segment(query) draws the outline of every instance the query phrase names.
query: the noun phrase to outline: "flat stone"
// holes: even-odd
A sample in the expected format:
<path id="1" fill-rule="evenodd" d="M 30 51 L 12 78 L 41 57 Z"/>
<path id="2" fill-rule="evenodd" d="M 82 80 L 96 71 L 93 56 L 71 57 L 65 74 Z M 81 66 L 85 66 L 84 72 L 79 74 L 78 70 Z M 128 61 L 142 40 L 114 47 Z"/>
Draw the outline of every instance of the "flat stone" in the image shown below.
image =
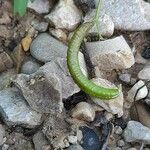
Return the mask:
<path id="1" fill-rule="evenodd" d="M 21 73 L 27 74 L 31 74 L 36 72 L 40 67 L 41 66 L 38 62 L 37 63 L 35 59 L 31 58 L 27 59 L 27 60 L 23 62 L 21 69 Z"/>
<path id="2" fill-rule="evenodd" d="M 140 123 L 136 121 L 129 121 L 123 135 L 126 142 L 130 142 L 141 141 L 145 143 L 150 144 L 150 130 L 149 128 L 144 126 Z"/>
<path id="3" fill-rule="evenodd" d="M 35 0 L 34 2 L 30 2 L 32 1 L 30 0 L 28 2 L 28 8 L 32 9 L 36 12 L 40 14 L 44 14 L 49 12 L 50 7 L 50 3 L 49 0 Z"/>
<path id="4" fill-rule="evenodd" d="M 123 104 L 124 100 L 122 91 L 120 89 L 120 93 L 119 96 L 115 98 L 108 101 L 92 97 L 91 98 L 94 102 L 102 107 L 109 112 L 113 114 L 118 114 L 118 117 L 121 117 L 123 114 Z M 104 87 L 111 88 L 116 88 L 116 86 L 107 80 L 99 78 L 95 78 L 92 80 L 95 84 L 100 85 Z"/>
<path id="5" fill-rule="evenodd" d="M 149 13 L 150 9 L 150 4 L 145 2 L 142 0 L 126 0 L 128 1 L 120 0 L 114 0 L 112 1 L 104 0 L 102 10 L 100 13 L 103 14 L 103 13 L 109 15 L 112 19 L 115 25 L 115 29 L 126 30 L 132 31 L 143 30 L 149 30 L 150 28 L 150 17 Z M 98 0 L 95 1 L 98 3 Z"/>
<path id="6" fill-rule="evenodd" d="M 135 101 L 134 100 L 134 96 L 135 97 L 136 102 L 137 101 L 142 99 L 146 97 L 148 93 L 148 90 L 146 86 L 143 86 L 146 84 L 141 80 L 137 82 L 128 92 L 127 100 L 131 102 Z M 136 98 L 135 95 L 137 91 L 138 90 L 139 90 L 136 96 Z"/>
<path id="7" fill-rule="evenodd" d="M 82 102 L 78 103 L 72 111 L 72 115 L 70 115 L 74 118 L 80 119 L 83 120 L 90 122 L 92 122 L 94 120 L 95 116 L 95 111 L 93 107 L 89 104 L 85 102 Z"/>
<path id="8" fill-rule="evenodd" d="M 20 93 L 18 89 L 14 88 L 10 88 L 0 91 L 0 111 L 5 122 L 8 126 L 19 125 L 28 128 L 32 128 L 40 124 L 41 122 L 41 114 L 38 113 L 30 109 L 26 103 L 25 99 L 23 97 Z"/>
<path id="9" fill-rule="evenodd" d="M 47 141 L 45 136 L 44 135 L 42 131 L 40 131 L 33 136 L 33 141 L 35 150 L 42 150 L 44 146 L 47 146 L 48 145 L 48 141 Z"/>
<path id="10" fill-rule="evenodd" d="M 124 36 L 119 36 L 117 37 L 112 39 L 104 40 L 106 41 L 88 42 L 86 44 L 87 50 L 89 54 L 91 61 L 94 66 L 98 66 L 100 68 L 98 69 L 106 70 L 110 70 L 108 71 L 115 69 L 126 69 L 131 67 L 135 62 L 133 54 L 129 46 L 123 37 Z"/>
<path id="11" fill-rule="evenodd" d="M 0 124 L 0 147 L 4 142 L 5 130 L 3 126 Z"/>
<path id="12" fill-rule="evenodd" d="M 114 24 L 110 16 L 109 16 L 105 14 L 106 15 L 101 15 L 101 16 L 98 21 L 99 27 L 99 32 L 98 30 L 95 24 L 93 28 L 92 26 L 92 29 L 88 32 L 91 33 L 98 33 L 98 31 L 102 36 L 107 37 L 109 37 L 113 35 L 114 31 Z M 91 11 L 93 12 L 89 12 L 88 15 L 87 13 L 84 19 L 85 22 L 93 21 L 91 20 L 93 19 L 95 14 L 95 10 Z"/>
<path id="13" fill-rule="evenodd" d="M 67 50 L 67 46 L 65 45 L 61 42 L 57 40 L 48 34 L 47 33 L 43 33 L 37 36 L 33 41 L 30 48 L 31 55 L 38 60 L 45 63 L 50 61 L 56 58 L 57 57 L 66 58 Z"/>
<path id="14" fill-rule="evenodd" d="M 19 74 L 13 81 L 16 86 L 21 90 L 23 95 L 32 109 L 38 112 L 43 113 L 61 113 L 63 107 L 62 98 L 62 89 L 60 79 L 56 76 L 57 75 L 52 73 L 48 74 L 48 76 L 43 72 L 36 72 L 35 74 L 27 75 L 23 74 Z"/>
<path id="15" fill-rule="evenodd" d="M 148 65 L 146 65 L 138 74 L 138 78 L 142 80 L 146 80 L 149 81 L 150 79 L 150 64 Z"/>
<path id="16" fill-rule="evenodd" d="M 59 2 L 55 8 L 51 13 L 44 17 L 54 24 L 56 28 L 65 29 L 71 31 L 69 30 L 74 30 L 78 25 L 81 21 L 82 16 L 81 13 L 75 5 L 73 1 L 74 0 L 67 0 L 63 1 L 59 1 Z"/>

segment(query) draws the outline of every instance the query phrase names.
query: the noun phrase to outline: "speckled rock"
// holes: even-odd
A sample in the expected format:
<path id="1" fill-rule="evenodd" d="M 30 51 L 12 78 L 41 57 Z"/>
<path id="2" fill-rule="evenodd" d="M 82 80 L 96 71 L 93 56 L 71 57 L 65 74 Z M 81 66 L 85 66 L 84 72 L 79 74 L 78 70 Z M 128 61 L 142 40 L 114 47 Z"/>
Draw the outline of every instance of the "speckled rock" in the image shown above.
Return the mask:
<path id="1" fill-rule="evenodd" d="M 89 54 L 91 61 L 94 66 L 98 66 L 100 68 L 98 69 L 106 70 L 110 70 L 108 71 L 115 69 L 126 69 L 131 67 L 135 62 L 133 54 L 129 46 L 123 37 L 124 36 L 120 36 L 115 38 L 106 40 L 105 41 L 89 42 L 86 43 L 87 50 Z"/>
<path id="2" fill-rule="evenodd" d="M 140 123 L 136 121 L 129 121 L 127 126 L 125 130 L 123 135 L 126 142 L 130 142 L 141 141 L 145 143 L 150 144 L 150 129 L 144 126 Z"/>
<path id="3" fill-rule="evenodd" d="M 42 62 L 48 62 L 56 58 L 57 57 L 65 58 L 66 56 L 67 46 L 65 45 L 61 42 L 57 40 L 48 34 L 47 33 L 43 33 L 39 35 L 38 35 L 34 41 L 32 43 L 30 49 L 31 55 L 35 58 Z"/>
<path id="4" fill-rule="evenodd" d="M 111 17 L 115 25 L 115 29 L 128 30 L 133 31 L 142 30 L 146 30 L 150 29 L 150 20 L 149 18 L 150 4 L 145 2 L 142 0 L 125 0 L 127 1 L 121 0 L 114 0 L 112 1 L 104 0 L 103 5 L 102 11 L 100 12 L 101 14 L 105 13 Z M 98 2 L 98 0 L 95 1 Z"/>
<path id="5" fill-rule="evenodd" d="M 142 80 L 148 80 L 149 82 L 150 78 L 150 64 L 148 65 L 146 65 L 138 74 L 138 78 Z"/>
<path id="6" fill-rule="evenodd" d="M 82 17 L 81 13 L 75 5 L 73 1 L 74 0 L 63 0 L 59 1 L 59 2 L 55 8 L 49 15 L 45 16 L 46 20 L 47 19 L 54 24 L 56 28 L 64 29 L 69 30 L 74 30 L 80 22 L 81 21 L 81 17 Z"/>
<path id="7" fill-rule="evenodd" d="M 25 63 L 24 61 L 22 66 L 21 69 L 21 73 L 27 74 L 31 74 L 35 72 L 39 69 L 41 65 L 37 62 L 35 62 L 37 61 L 33 59 L 29 59 L 25 61 Z"/>
<path id="8" fill-rule="evenodd" d="M 138 89 L 140 89 L 137 94 L 135 100 L 140 100 L 146 97 L 148 93 L 148 90 L 146 86 L 143 86 L 146 84 L 141 80 L 137 82 L 128 92 L 127 100 L 131 102 L 135 101 L 134 100 L 135 95 Z"/>
<path id="9" fill-rule="evenodd" d="M 95 111 L 93 107 L 89 104 L 85 102 L 81 102 L 79 103 L 78 103 L 74 109 L 72 111 L 72 117 L 83 120 L 91 122 L 94 120 L 95 116 Z"/>
<path id="10" fill-rule="evenodd" d="M 88 32 L 91 33 L 98 33 L 98 31 L 102 36 L 107 37 L 109 37 L 113 35 L 114 31 L 114 24 L 110 16 L 109 16 L 105 14 L 106 15 L 101 15 L 101 16 L 98 21 L 99 25 L 99 30 L 100 28 L 99 32 L 98 30 L 95 24 L 94 28 L 93 26 L 92 29 Z M 86 16 L 85 15 L 84 22 L 88 22 L 92 20 L 93 19 L 95 14 L 95 10 L 91 11 L 93 12 L 89 12 Z"/>
<path id="11" fill-rule="evenodd" d="M 121 90 L 120 88 L 120 95 L 117 97 L 113 99 L 108 101 L 104 101 L 104 100 L 92 97 L 91 98 L 94 102 L 102 107 L 109 112 L 111 112 L 113 114 L 118 114 L 118 117 L 121 117 L 123 114 L 123 104 L 124 100 L 122 91 Z M 99 78 L 94 78 L 93 81 L 95 83 L 98 85 L 99 85 L 109 88 L 115 87 L 116 89 L 116 86 L 108 81 L 108 80 L 103 79 Z"/>
<path id="12" fill-rule="evenodd" d="M 28 8 L 30 8 L 34 10 L 36 12 L 40 14 L 44 14 L 49 12 L 50 6 L 50 1 L 48 0 L 36 0 L 33 2 L 30 1 L 32 0 L 29 0 L 28 4 Z"/>
<path id="13" fill-rule="evenodd" d="M 0 111 L 5 122 L 8 126 L 17 125 L 23 126 L 27 128 L 32 128 L 40 124 L 41 122 L 41 114 L 38 113 L 30 109 L 26 103 L 25 99 L 23 97 L 20 93 L 18 89 L 14 88 L 10 88 L 0 91 Z"/>

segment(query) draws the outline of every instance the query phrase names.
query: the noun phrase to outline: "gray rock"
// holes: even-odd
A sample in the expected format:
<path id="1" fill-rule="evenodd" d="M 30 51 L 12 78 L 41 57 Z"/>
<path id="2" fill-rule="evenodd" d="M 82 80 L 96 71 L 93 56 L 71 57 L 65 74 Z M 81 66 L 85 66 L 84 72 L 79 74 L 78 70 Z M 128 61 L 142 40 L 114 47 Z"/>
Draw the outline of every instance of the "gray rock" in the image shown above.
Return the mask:
<path id="1" fill-rule="evenodd" d="M 114 130 L 115 134 L 120 135 L 122 134 L 122 128 L 119 126 L 115 126 Z"/>
<path id="2" fill-rule="evenodd" d="M 137 150 L 137 148 L 133 148 L 135 147 L 131 148 L 126 149 L 128 150 Z"/>
<path id="3" fill-rule="evenodd" d="M 34 28 L 35 29 L 40 32 L 45 32 L 46 31 L 48 27 L 48 23 L 46 22 L 42 22 L 36 19 L 32 21 L 31 24 Z"/>
<path id="4" fill-rule="evenodd" d="M 72 145 L 66 150 L 85 150 L 79 145 Z"/>
<path id="5" fill-rule="evenodd" d="M 120 73 L 119 78 L 123 83 L 128 84 L 131 82 L 131 74 L 121 74 Z"/>
<path id="6" fill-rule="evenodd" d="M 21 69 L 21 73 L 27 74 L 31 74 L 35 72 L 39 69 L 41 65 L 33 59 L 29 59 L 23 63 Z"/>
<path id="7" fill-rule="evenodd" d="M 126 69 L 131 67 L 135 62 L 133 54 L 129 46 L 123 37 L 124 36 L 120 36 L 115 38 L 103 41 L 91 42 L 87 42 L 86 44 L 87 50 L 91 59 L 93 65 L 99 67 L 99 69 L 105 70 L 122 69 Z"/>
<path id="8" fill-rule="evenodd" d="M 0 147 L 2 145 L 4 141 L 5 131 L 4 127 L 0 124 Z"/>
<path id="9" fill-rule="evenodd" d="M 53 73 L 56 74 L 59 79 L 60 79 L 62 87 L 62 98 L 66 99 L 67 98 L 72 95 L 80 91 L 80 90 L 74 82 L 71 77 L 67 68 L 66 59 L 61 58 L 57 58 L 57 59 L 48 63 L 47 63 L 39 69 L 39 72 L 44 72 L 49 78 L 49 74 Z M 82 56 L 83 56 L 82 54 L 80 58 L 79 60 L 81 69 L 84 74 L 87 75 L 87 72 L 84 66 L 85 66 L 85 64 L 83 60 L 85 59 Z"/>
<path id="10" fill-rule="evenodd" d="M 146 65 L 138 74 L 138 78 L 142 80 L 148 80 L 149 82 L 150 78 L 150 64 L 148 65 Z"/>
<path id="11" fill-rule="evenodd" d="M 75 118 L 91 122 L 94 120 L 95 116 L 95 111 L 93 107 L 89 104 L 85 102 L 81 102 L 79 103 L 78 103 L 74 109 L 73 108 L 71 116 L 74 118 Z"/>
<path id="12" fill-rule="evenodd" d="M 106 15 L 101 15 L 101 16 L 98 21 L 99 25 L 99 31 L 98 30 L 95 24 L 93 28 L 92 26 L 92 29 L 88 32 L 91 33 L 98 33 L 98 31 L 102 36 L 107 37 L 109 37 L 113 35 L 114 31 L 114 23 L 113 23 L 111 18 L 109 17 L 111 16 L 109 16 L 105 14 Z M 87 13 L 84 19 L 85 22 L 93 21 L 91 20 L 93 19 L 95 14 L 95 10 L 91 11 L 93 12 L 89 12 L 88 15 Z"/>
<path id="13" fill-rule="evenodd" d="M 70 135 L 69 137 L 68 135 L 68 139 L 69 143 L 73 144 L 77 144 L 77 139 L 78 141 L 77 136 Z"/>
<path id="14" fill-rule="evenodd" d="M 29 76 L 30 75 L 20 74 L 18 75 L 14 81 L 13 79 L 13 81 L 18 88 L 22 91 L 23 95 L 32 109 L 38 111 L 36 112 L 45 113 L 61 113 L 63 107 L 62 98 L 62 89 L 60 80 L 55 74 L 51 73 L 48 74 L 48 75 L 43 72 L 36 72 L 36 73 Z"/>
<path id="15" fill-rule="evenodd" d="M 57 40 L 48 34 L 47 33 L 43 33 L 39 35 L 36 38 L 32 43 L 30 49 L 31 55 L 35 58 L 42 62 L 48 62 L 57 57 L 66 58 L 67 48 L 68 47 L 61 42 Z"/>
<path id="16" fill-rule="evenodd" d="M 115 29 L 128 30 L 133 31 L 142 30 L 146 30 L 150 29 L 150 20 L 149 18 L 150 4 L 145 2 L 145 4 L 143 1 L 143 0 L 138 1 L 136 0 L 125 0 L 127 1 L 121 0 L 111 0 L 113 1 L 104 0 L 101 14 L 104 14 L 102 13 L 109 15 L 112 19 L 115 25 Z M 95 1 L 98 2 L 98 0 Z M 144 3 L 144 5 L 142 4 Z"/>
<path id="17" fill-rule="evenodd" d="M 118 146 L 121 147 L 125 146 L 125 142 L 123 140 L 119 140 L 117 143 Z"/>
<path id="18" fill-rule="evenodd" d="M 123 149 L 119 147 L 115 147 L 114 150 L 121 150 Z"/>
<path id="19" fill-rule="evenodd" d="M 149 128 L 144 126 L 140 123 L 136 121 L 129 121 L 127 126 L 125 130 L 123 135 L 126 142 L 128 142 L 141 141 L 145 143 L 150 144 L 150 130 Z"/>
<path id="20" fill-rule="evenodd" d="M 3 150 L 8 150 L 9 149 L 9 145 L 5 144 L 3 144 L 2 149 Z"/>
<path id="21" fill-rule="evenodd" d="M 50 1 L 48 0 L 35 0 L 34 2 L 30 2 L 33 0 L 29 0 L 28 4 L 28 8 L 32 9 L 36 12 L 40 14 L 44 14 L 49 12 L 50 6 Z"/>
<path id="22" fill-rule="evenodd" d="M 43 147 L 49 144 L 48 143 L 48 142 L 45 137 L 43 133 L 43 132 L 40 131 L 33 136 L 33 141 L 35 150 L 42 150 Z"/>
<path id="23" fill-rule="evenodd" d="M 73 1 L 74 0 L 63 0 L 59 1 L 59 2 L 55 8 L 49 15 L 45 16 L 46 20 L 47 19 L 54 24 L 56 28 L 64 29 L 69 30 L 74 30 L 81 21 L 81 17 L 82 17 L 81 13 L 75 5 Z"/>
<path id="24" fill-rule="evenodd" d="M 94 102 L 102 107 L 109 112 L 111 112 L 113 114 L 118 114 L 118 117 L 121 117 L 123 114 L 123 104 L 124 100 L 122 91 L 121 90 L 120 88 L 120 95 L 117 97 L 108 101 L 107 101 L 100 99 L 92 97 L 91 98 Z M 108 80 L 103 79 L 99 78 L 94 78 L 93 81 L 95 83 L 98 85 L 100 85 L 104 87 L 110 88 L 114 88 L 112 87 L 116 88 L 116 86 L 108 81 Z"/>
<path id="25" fill-rule="evenodd" d="M 131 102 L 135 101 L 134 100 L 135 95 L 138 89 L 140 89 L 137 94 L 135 100 L 140 100 L 146 97 L 148 93 L 148 90 L 146 86 L 143 86 L 146 84 L 141 80 L 137 82 L 128 92 L 127 100 Z"/>
<path id="26" fill-rule="evenodd" d="M 8 126 L 17 125 L 19 125 L 28 128 L 32 128 L 40 124 L 41 122 L 41 114 L 38 113 L 30 109 L 26 103 L 25 99 L 23 97 L 20 93 L 18 89 L 14 88 L 10 88 L 0 91 L 0 111 L 4 120 Z"/>

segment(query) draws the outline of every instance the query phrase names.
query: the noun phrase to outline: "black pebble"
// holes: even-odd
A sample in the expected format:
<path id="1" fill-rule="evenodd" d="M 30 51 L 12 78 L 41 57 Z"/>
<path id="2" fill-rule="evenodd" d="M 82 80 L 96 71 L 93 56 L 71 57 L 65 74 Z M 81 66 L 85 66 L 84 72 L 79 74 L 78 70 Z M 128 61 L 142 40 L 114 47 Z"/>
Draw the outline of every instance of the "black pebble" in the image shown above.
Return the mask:
<path id="1" fill-rule="evenodd" d="M 150 47 L 145 47 L 141 55 L 142 55 L 142 57 L 146 59 L 150 59 Z"/>
<path id="2" fill-rule="evenodd" d="M 101 148 L 102 144 L 100 143 L 98 135 L 90 128 L 86 127 L 87 126 L 83 126 L 79 128 L 82 132 L 83 136 L 83 143 L 80 145 L 86 150 L 101 150 Z"/>

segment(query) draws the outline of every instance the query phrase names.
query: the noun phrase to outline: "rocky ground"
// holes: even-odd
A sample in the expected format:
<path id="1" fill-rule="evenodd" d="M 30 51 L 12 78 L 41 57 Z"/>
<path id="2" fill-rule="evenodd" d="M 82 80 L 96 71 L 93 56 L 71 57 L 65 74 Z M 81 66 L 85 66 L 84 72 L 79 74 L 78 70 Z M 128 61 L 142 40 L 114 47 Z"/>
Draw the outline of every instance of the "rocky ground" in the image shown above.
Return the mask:
<path id="1" fill-rule="evenodd" d="M 67 46 L 74 30 L 83 22 L 89 21 L 92 17 L 95 11 L 95 6 L 99 0 L 61 0 L 57 1 L 49 0 L 35 0 L 32 4 L 29 0 L 28 9 L 24 17 L 19 17 L 12 14 L 11 4 L 9 0 L 0 0 L 0 149 L 5 150 L 105 150 L 150 150 L 150 66 L 150 1 L 136 0 L 104 0 L 99 22 L 100 26 L 100 32 L 104 39 L 103 41 L 98 38 L 96 26 L 92 28 L 86 38 L 82 46 L 79 55 L 80 66 L 83 73 L 97 84 L 107 87 L 116 87 L 120 88 L 120 95 L 116 98 L 109 101 L 106 101 L 85 95 L 73 81 L 68 71 L 66 61 Z"/>

